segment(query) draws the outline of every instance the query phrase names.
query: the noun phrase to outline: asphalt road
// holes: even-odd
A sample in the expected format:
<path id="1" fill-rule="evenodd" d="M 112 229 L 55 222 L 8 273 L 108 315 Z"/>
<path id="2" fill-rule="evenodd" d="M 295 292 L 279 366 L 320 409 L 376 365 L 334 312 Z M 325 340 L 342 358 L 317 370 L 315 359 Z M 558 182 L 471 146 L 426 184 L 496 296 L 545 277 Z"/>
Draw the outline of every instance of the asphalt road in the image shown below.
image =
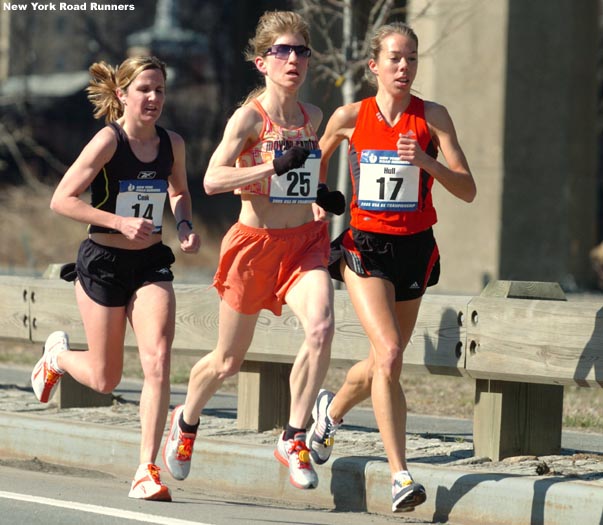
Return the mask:
<path id="1" fill-rule="evenodd" d="M 231 525 L 252 523 L 256 525 L 294 524 L 305 525 L 385 525 L 393 524 L 416 525 L 430 522 L 413 519 L 411 515 L 382 516 L 359 512 L 334 512 L 328 509 L 312 508 L 267 500 L 234 498 L 232 494 L 209 494 L 202 492 L 192 484 L 177 489 L 177 501 L 172 503 L 158 502 L 146 502 L 127 498 L 127 485 L 131 481 L 104 473 L 52 466 L 52 472 L 45 471 L 45 466 L 31 462 L 9 462 L 0 460 L 0 523 L 7 524 L 26 523 L 30 525 L 132 525 L 138 523 L 168 525 Z"/>

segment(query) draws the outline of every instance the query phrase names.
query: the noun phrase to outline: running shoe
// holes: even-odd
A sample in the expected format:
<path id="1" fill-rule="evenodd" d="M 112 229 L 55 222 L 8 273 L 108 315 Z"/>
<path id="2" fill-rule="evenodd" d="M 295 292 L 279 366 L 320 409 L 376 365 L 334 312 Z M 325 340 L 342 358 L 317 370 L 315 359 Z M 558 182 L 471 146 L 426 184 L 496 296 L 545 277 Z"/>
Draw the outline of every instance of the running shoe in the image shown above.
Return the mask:
<path id="1" fill-rule="evenodd" d="M 184 405 L 179 405 L 173 410 L 170 425 L 169 432 L 164 443 L 163 454 L 164 465 L 172 476 L 177 480 L 184 480 L 189 474 L 196 433 L 185 433 L 180 429 L 179 422 L 182 413 L 184 409 Z"/>
<path id="2" fill-rule="evenodd" d="M 139 465 L 128 496 L 131 498 L 158 501 L 172 501 L 171 494 L 169 488 L 161 482 L 159 473 L 160 469 L 153 462 Z"/>
<path id="3" fill-rule="evenodd" d="M 424 487 L 420 484 L 408 477 L 400 477 L 396 476 L 392 485 L 392 512 L 408 512 L 414 510 L 415 507 L 426 501 L 426 493 Z"/>
<path id="4" fill-rule="evenodd" d="M 318 477 L 311 464 L 309 451 L 306 445 L 306 436 L 305 432 L 300 432 L 295 434 L 294 438 L 286 441 L 284 439 L 284 432 L 279 439 L 274 454 L 275 458 L 285 466 L 289 468 L 290 478 L 291 484 L 300 489 L 309 489 L 316 488 L 318 484 Z"/>
<path id="5" fill-rule="evenodd" d="M 321 388 L 312 411 L 312 415 L 314 422 L 310 429 L 307 444 L 313 460 L 316 464 L 323 464 L 329 460 L 335 440 L 334 439 L 335 434 L 343 422 L 335 423 L 329 418 L 327 414 L 328 408 L 334 397 L 334 393 Z"/>
<path id="6" fill-rule="evenodd" d="M 42 357 L 39 360 L 32 371 L 31 380 L 33 391 L 39 401 L 43 403 L 47 403 L 51 399 L 55 392 L 60 379 L 64 373 L 56 364 L 56 357 L 59 353 L 69 350 L 69 346 L 68 335 L 62 331 L 54 331 L 46 340 Z"/>

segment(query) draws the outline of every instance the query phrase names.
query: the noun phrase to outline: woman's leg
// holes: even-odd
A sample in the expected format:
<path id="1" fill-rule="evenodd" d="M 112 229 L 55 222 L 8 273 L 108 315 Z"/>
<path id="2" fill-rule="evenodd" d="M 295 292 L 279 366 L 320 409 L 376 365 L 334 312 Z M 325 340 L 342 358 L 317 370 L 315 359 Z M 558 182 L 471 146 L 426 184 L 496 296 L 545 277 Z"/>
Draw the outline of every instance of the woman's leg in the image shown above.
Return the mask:
<path id="1" fill-rule="evenodd" d="M 60 368 L 68 373 L 77 381 L 99 392 L 110 393 L 120 383 L 123 367 L 123 349 L 126 325 L 126 307 L 105 307 L 95 302 L 86 295 L 79 282 L 76 282 L 75 289 L 77 301 L 88 344 L 88 351 L 61 352 L 57 357 L 57 363 Z"/>
<path id="2" fill-rule="evenodd" d="M 347 268 L 344 275 L 348 292 L 360 321 L 371 343 L 371 357 L 352 368 L 344 385 L 336 395 L 330 406 L 330 414 L 333 419 L 340 417 L 353 406 L 353 402 L 365 398 L 369 384 L 376 419 L 384 445 L 392 474 L 400 470 L 406 470 L 406 402 L 400 382 L 403 352 L 410 339 L 418 314 L 421 298 L 396 304 L 393 285 L 387 280 L 371 277 L 361 277 Z"/>
<path id="3" fill-rule="evenodd" d="M 144 379 L 140 401 L 141 436 L 140 463 L 155 463 L 165 426 L 170 398 L 170 357 L 175 328 L 175 297 L 171 281 L 146 284 L 138 289 L 131 299 L 128 310 L 128 314 L 137 342 Z"/>
<path id="4" fill-rule="evenodd" d="M 238 372 L 252 339 L 258 314 L 247 315 L 237 312 L 222 299 L 220 306 L 217 348 L 197 362 L 191 370 L 185 404 L 176 408 L 172 414 L 172 419 L 163 450 L 164 464 L 175 479 L 182 480 L 188 476 L 191 466 L 191 461 L 197 430 L 197 426 L 202 409 L 219 388 L 226 378 Z"/>
<path id="5" fill-rule="evenodd" d="M 259 313 L 250 315 L 239 313 L 222 300 L 220 304 L 218 338 L 216 348 L 197 362 L 191 370 L 183 415 L 184 421 L 194 426 L 198 420 L 202 409 L 220 387 L 226 378 L 235 374 L 239 371 L 252 340 Z"/>
<path id="6" fill-rule="evenodd" d="M 317 269 L 305 273 L 295 285 L 287 294 L 286 301 L 303 326 L 305 335 L 304 341 L 295 359 L 290 376 L 291 403 L 289 421 L 291 427 L 304 429 L 308 421 L 318 392 L 323 382 L 329 366 L 331 345 L 334 332 L 334 321 L 333 306 L 334 294 L 330 277 L 325 269 Z"/>
<path id="7" fill-rule="evenodd" d="M 356 363 L 348 370 L 343 384 L 329 405 L 329 415 L 335 422 L 341 421 L 348 412 L 354 407 L 371 396 L 371 391 L 374 363 L 374 351 L 371 344 L 369 351 L 369 357 Z"/>

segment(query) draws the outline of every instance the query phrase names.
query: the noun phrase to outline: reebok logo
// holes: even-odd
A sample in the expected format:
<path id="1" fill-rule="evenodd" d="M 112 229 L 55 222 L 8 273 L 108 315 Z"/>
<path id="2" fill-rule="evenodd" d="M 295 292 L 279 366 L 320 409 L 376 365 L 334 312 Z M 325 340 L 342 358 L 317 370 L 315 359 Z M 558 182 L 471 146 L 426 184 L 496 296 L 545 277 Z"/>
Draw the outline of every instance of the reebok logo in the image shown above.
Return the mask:
<path id="1" fill-rule="evenodd" d="M 156 176 L 156 171 L 140 171 L 137 177 L 139 179 L 154 179 Z"/>

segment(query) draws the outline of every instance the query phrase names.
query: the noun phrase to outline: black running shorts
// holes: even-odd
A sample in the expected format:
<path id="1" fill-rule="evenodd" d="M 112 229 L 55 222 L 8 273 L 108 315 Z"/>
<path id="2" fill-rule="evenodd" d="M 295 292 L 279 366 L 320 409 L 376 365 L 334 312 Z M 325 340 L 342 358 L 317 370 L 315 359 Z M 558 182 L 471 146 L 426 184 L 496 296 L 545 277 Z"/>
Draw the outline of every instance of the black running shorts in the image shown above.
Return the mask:
<path id="1" fill-rule="evenodd" d="M 439 251 L 431 228 L 417 234 L 407 235 L 395 235 L 367 232 L 349 228 L 331 243 L 331 254 L 329 262 L 329 271 L 333 279 L 343 281 L 340 270 L 340 262 L 342 257 L 348 267 L 358 275 L 365 277 L 377 277 L 391 281 L 395 288 L 395 298 L 397 302 L 415 299 L 423 295 L 427 287 L 438 283 L 440 271 Z"/>
<path id="2" fill-rule="evenodd" d="M 127 305 L 136 290 L 147 283 L 173 281 L 173 274 L 170 268 L 175 260 L 172 250 L 161 242 L 140 250 L 131 250 L 108 247 L 87 239 L 81 243 L 78 253 L 77 262 L 66 265 L 61 269 L 61 276 L 64 280 L 73 281 L 77 278 L 88 296 L 97 303 L 109 307 L 117 307 Z"/>

